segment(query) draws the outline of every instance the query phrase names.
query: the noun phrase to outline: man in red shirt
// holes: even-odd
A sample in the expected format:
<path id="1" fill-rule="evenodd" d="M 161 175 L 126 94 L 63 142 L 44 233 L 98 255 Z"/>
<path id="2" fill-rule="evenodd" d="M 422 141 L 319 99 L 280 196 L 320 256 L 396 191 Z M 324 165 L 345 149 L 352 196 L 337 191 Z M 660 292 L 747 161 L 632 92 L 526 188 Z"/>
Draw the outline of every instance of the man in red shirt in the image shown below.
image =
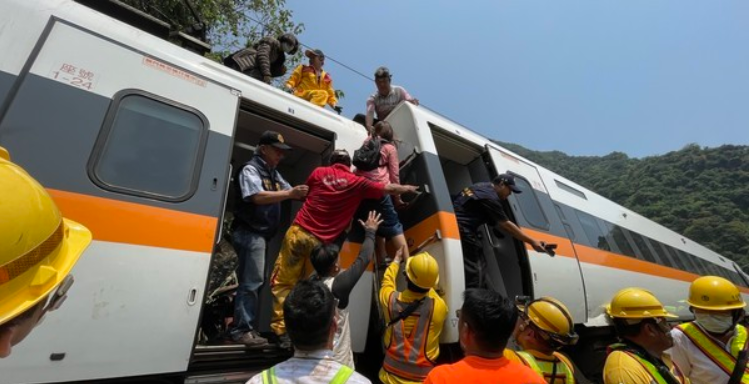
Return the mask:
<path id="1" fill-rule="evenodd" d="M 291 226 L 286 233 L 271 276 L 271 290 L 273 297 L 273 312 L 271 322 L 271 328 L 278 337 L 282 348 L 290 348 L 291 344 L 286 332 L 283 316 L 283 302 L 297 281 L 307 276 L 311 269 L 307 267 L 312 250 L 318 245 L 332 243 L 340 236 L 349 225 L 358 207 L 363 199 L 381 199 L 385 194 L 398 195 L 409 192 L 416 192 L 417 186 L 377 183 L 351 173 L 351 158 L 346 150 L 335 150 L 330 159 L 330 166 L 317 167 L 306 181 L 309 191 L 304 203 Z"/>
<path id="2" fill-rule="evenodd" d="M 423 384 L 442 384 L 463 382 L 468 383 L 497 384 L 546 384 L 545 380 L 530 368 L 503 356 L 503 351 L 515 326 L 518 315 L 513 303 L 498 293 L 485 289 L 470 289 L 464 292 L 464 302 L 459 314 L 459 340 L 466 357 L 457 363 L 438 366 L 431 370 Z"/>

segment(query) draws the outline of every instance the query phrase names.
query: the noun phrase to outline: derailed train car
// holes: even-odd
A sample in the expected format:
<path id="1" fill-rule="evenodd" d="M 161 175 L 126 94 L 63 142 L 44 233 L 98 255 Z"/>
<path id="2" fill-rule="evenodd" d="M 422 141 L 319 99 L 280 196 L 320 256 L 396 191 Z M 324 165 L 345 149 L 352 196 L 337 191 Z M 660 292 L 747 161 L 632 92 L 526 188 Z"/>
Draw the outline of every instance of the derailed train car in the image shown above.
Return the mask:
<path id="1" fill-rule="evenodd" d="M 272 347 L 248 351 L 244 346 L 208 344 L 201 335 L 201 320 L 207 315 L 208 279 L 229 212 L 232 168 L 247 162 L 262 131 L 279 131 L 295 150 L 281 163 L 280 171 L 291 184 L 299 184 L 337 148 L 356 149 L 367 136 L 362 126 L 266 85 L 74 0 L 11 0 L 0 3 L 0 142 L 19 164 L 47 187 L 65 215 L 89 227 L 95 239 L 73 271 L 77 281 L 65 306 L 47 320 L 10 358 L 0 361 L 0 383 L 102 381 L 128 379 L 137 382 L 232 382 L 287 358 L 287 353 Z M 493 288 L 511 297 L 553 295 L 567 304 L 583 337 L 582 355 L 597 348 L 595 343 L 609 335 L 602 308 L 616 290 L 628 285 L 652 289 L 667 306 L 685 318 L 690 316 L 683 301 L 689 282 L 701 274 L 726 276 L 748 294 L 746 277 L 734 262 L 521 157 L 435 113 L 406 103 L 399 106 L 388 118 L 400 138 L 401 182 L 421 186 L 421 193 L 401 215 L 411 250 L 428 250 L 441 264 L 440 287 L 450 309 L 442 342 L 457 343 L 457 314 L 464 286 L 462 255 L 451 197 L 466 186 L 504 172 L 512 173 L 526 193 L 510 196 L 506 207 L 513 221 L 536 238 L 558 244 L 556 256 L 539 253 L 512 239 L 486 230 L 483 236 Z M 368 271 L 356 287 L 350 308 L 354 351 L 363 353 L 371 316 L 375 274 Z M 259 329 L 266 330 L 270 313 L 269 293 L 262 293 Z M 285 202 L 282 228 L 290 224 L 301 203 Z M 344 245 L 344 266 L 352 261 L 359 247 L 354 237 Z M 267 265 L 271 265 L 281 244 L 278 237 L 269 246 Z M 502 127 L 491 127 L 496 138 L 502 138 Z"/>

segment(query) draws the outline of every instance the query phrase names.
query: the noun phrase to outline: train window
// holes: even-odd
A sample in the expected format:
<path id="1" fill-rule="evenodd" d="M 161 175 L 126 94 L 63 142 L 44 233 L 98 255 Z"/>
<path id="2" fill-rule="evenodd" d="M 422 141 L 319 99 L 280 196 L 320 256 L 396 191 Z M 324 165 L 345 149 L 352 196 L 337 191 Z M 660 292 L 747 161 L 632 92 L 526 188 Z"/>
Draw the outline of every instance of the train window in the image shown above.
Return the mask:
<path id="1" fill-rule="evenodd" d="M 121 192 L 169 201 L 183 201 L 190 197 L 197 187 L 199 165 L 207 135 L 207 124 L 205 118 L 196 111 L 142 91 L 129 91 L 121 94 L 116 97 L 104 123 L 104 128 L 98 139 L 89 166 L 89 173 L 94 181 L 104 188 Z"/>
<path id="2" fill-rule="evenodd" d="M 594 217 L 584 212 L 576 210 L 576 214 L 589 241 L 587 244 L 606 251 L 611 251 L 611 248 L 604 234 L 598 226 Z"/>
<path id="3" fill-rule="evenodd" d="M 676 264 L 670 255 L 663 252 L 663 248 L 658 245 L 658 242 L 648 237 L 643 235 L 642 237 L 644 241 L 650 248 L 657 260 L 660 260 L 661 263 L 672 268 L 676 268 Z"/>
<path id="4" fill-rule="evenodd" d="M 575 241 L 575 233 L 573 229 L 569 223 L 563 211 L 559 205 L 555 203 L 554 206 L 558 214 L 561 219 L 566 232 L 571 240 Z"/>
<path id="5" fill-rule="evenodd" d="M 637 248 L 644 259 L 650 262 L 658 263 L 658 261 L 651 251 L 651 250 L 646 241 L 640 234 L 629 231 L 630 234 Z"/>
<path id="6" fill-rule="evenodd" d="M 712 275 L 727 278 L 727 270 L 715 264 L 711 263 L 709 263 L 708 267 L 705 274 L 703 275 Z"/>
<path id="7" fill-rule="evenodd" d="M 709 273 L 710 269 L 710 266 L 713 264 L 699 257 L 693 256 L 696 263 L 700 272 L 700 275 L 705 275 Z"/>
<path id="8" fill-rule="evenodd" d="M 638 258 L 631 245 L 625 235 L 624 229 L 617 225 L 606 222 L 606 223 L 610 228 L 610 232 L 612 236 L 613 241 L 617 246 L 622 254 L 634 258 Z"/>
<path id="9" fill-rule="evenodd" d="M 541 207 L 534 190 L 530 184 L 524 179 L 516 175 L 515 178 L 516 185 L 525 193 L 512 194 L 518 202 L 523 216 L 530 225 L 534 227 L 548 231 L 550 224 Z"/>
<path id="10" fill-rule="evenodd" d="M 672 260 L 675 267 L 686 272 L 687 268 L 685 263 L 678 254 L 674 252 L 673 248 L 662 243 L 658 242 L 664 254 L 668 255 L 668 257 Z"/>
<path id="11" fill-rule="evenodd" d="M 735 285 L 743 287 L 747 287 L 747 283 L 746 282 L 738 272 L 732 270 L 728 270 L 728 274 L 731 278 L 730 279 Z"/>
<path id="12" fill-rule="evenodd" d="M 695 274 L 700 274 L 699 270 L 694 260 L 692 255 L 683 251 L 678 249 L 674 249 L 676 254 L 679 255 L 682 260 L 684 260 L 686 266 L 688 271 Z"/>

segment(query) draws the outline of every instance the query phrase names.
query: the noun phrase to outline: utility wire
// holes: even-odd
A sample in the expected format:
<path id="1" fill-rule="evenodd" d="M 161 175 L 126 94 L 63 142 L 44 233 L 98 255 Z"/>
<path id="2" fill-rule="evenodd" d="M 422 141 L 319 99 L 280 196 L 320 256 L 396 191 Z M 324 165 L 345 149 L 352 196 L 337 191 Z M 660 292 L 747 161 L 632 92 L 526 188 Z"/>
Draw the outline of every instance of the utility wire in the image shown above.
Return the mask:
<path id="1" fill-rule="evenodd" d="M 333 58 L 326 54 L 325 58 L 330 60 L 344 68 L 356 74 L 369 81 L 374 81 L 374 79 L 357 70 L 346 64 Z M 459 125 L 461 124 L 449 117 L 440 112 L 436 111 L 432 109 L 428 106 L 421 102 L 419 102 L 419 106 L 423 107 L 440 116 L 454 122 Z M 249 16 L 247 16 L 248 19 L 254 22 L 264 28 L 264 30 L 271 30 L 270 26 L 259 21 Z M 300 42 L 299 45 L 308 49 L 316 49 Z"/>

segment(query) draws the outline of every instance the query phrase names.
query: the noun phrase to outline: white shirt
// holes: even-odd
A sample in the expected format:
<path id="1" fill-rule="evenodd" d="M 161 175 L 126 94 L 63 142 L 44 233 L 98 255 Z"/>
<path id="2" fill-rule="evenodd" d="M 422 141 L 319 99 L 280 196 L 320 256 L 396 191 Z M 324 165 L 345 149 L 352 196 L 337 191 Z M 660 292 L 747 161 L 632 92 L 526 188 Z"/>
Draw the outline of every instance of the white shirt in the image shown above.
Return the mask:
<path id="1" fill-rule="evenodd" d="M 354 363 L 351 342 L 349 319 L 349 312 L 347 309 L 343 309 L 336 307 L 337 315 L 337 328 L 334 337 L 334 348 L 333 348 L 335 360 L 342 364 L 346 365 L 353 369 L 355 368 Z M 332 288 L 334 277 L 327 277 L 323 279 L 324 284 L 332 291 Z"/>
<path id="2" fill-rule="evenodd" d="M 278 384 L 329 384 L 343 365 L 337 362 L 333 358 L 333 351 L 327 350 L 307 351 L 295 351 L 294 357 L 275 366 L 275 374 Z M 372 384 L 369 380 L 355 371 L 345 383 L 358 384 Z M 263 384 L 262 373 L 252 377 L 246 384 Z"/>
<path id="3" fill-rule="evenodd" d="M 721 369 L 690 340 L 686 334 L 679 329 L 673 328 L 670 332 L 674 341 L 673 347 L 664 352 L 670 356 L 672 360 L 690 380 L 694 384 L 726 384 L 730 377 Z M 735 334 L 734 329 L 734 336 L 731 337 L 726 345 L 714 338 L 718 345 L 723 345 L 724 349 L 730 353 L 730 346 Z M 713 337 L 706 333 L 709 337 Z"/>

